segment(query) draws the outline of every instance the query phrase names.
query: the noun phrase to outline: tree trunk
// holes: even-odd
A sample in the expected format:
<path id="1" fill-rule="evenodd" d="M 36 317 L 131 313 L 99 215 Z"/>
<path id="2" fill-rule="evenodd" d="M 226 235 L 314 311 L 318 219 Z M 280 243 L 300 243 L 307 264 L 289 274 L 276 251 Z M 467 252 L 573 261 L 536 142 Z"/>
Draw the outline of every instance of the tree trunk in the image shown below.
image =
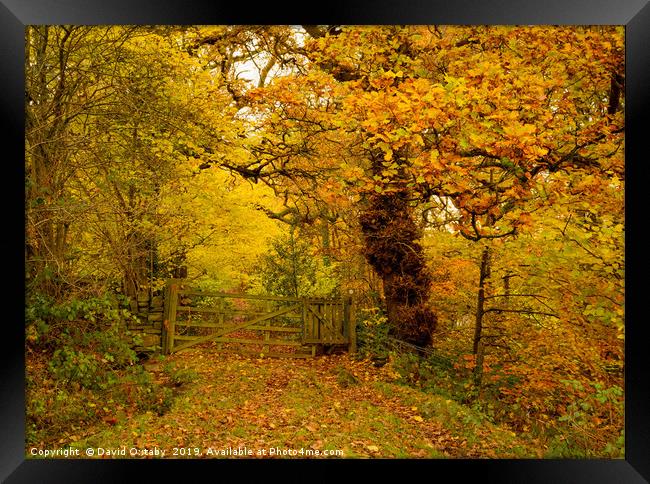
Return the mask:
<path id="1" fill-rule="evenodd" d="M 124 294 L 134 300 L 136 300 L 141 291 L 149 288 L 149 279 L 148 275 L 150 264 L 150 245 L 147 235 L 135 230 L 126 235 L 126 240 L 127 248 L 126 255 L 127 261 L 124 265 Z"/>
<path id="2" fill-rule="evenodd" d="M 323 218 L 321 222 L 321 231 L 323 251 L 323 266 L 327 267 L 331 266 L 331 259 L 330 254 L 331 250 L 330 233 L 329 221 L 327 219 Z"/>
<path id="3" fill-rule="evenodd" d="M 361 214 L 360 221 L 366 247 L 365 257 L 383 281 L 387 317 L 393 333 L 399 338 L 419 346 L 430 345 L 437 320 L 436 316 L 427 303 L 431 278 L 424 259 L 422 248 L 418 241 L 421 235 L 413 217 L 412 210 L 408 203 L 408 191 L 401 191 L 370 195 L 369 206 Z"/>
<path id="4" fill-rule="evenodd" d="M 50 43 L 50 26 L 28 27 L 26 39 L 25 102 L 26 196 L 26 276 L 38 284 L 38 289 L 56 296 L 65 264 L 68 231 L 71 221 L 65 210 L 61 210 L 60 202 L 65 196 L 64 190 L 65 170 L 66 119 L 63 105 L 68 96 L 65 73 L 66 35 L 59 46 L 52 49 L 59 59 L 56 65 L 48 50 Z M 48 89 L 48 76 L 54 74 L 59 78 L 57 87 L 50 96 Z"/>
<path id="5" fill-rule="evenodd" d="M 484 314 L 485 290 L 486 281 L 488 278 L 490 273 L 489 260 L 489 247 L 484 247 L 482 254 L 480 267 L 479 286 L 477 298 L 477 303 L 475 321 L 475 329 L 473 341 L 473 352 L 476 356 L 478 352 L 479 343 L 481 339 L 483 318 Z"/>
<path id="6" fill-rule="evenodd" d="M 484 346 L 482 341 L 483 319 L 485 312 L 484 308 L 485 300 L 485 291 L 486 283 L 490 275 L 490 252 L 489 247 L 485 246 L 482 253 L 480 268 L 479 283 L 475 321 L 475 328 L 473 342 L 473 352 L 476 358 L 474 370 L 474 380 L 476 385 L 480 386 L 482 375 L 483 366 Z"/>

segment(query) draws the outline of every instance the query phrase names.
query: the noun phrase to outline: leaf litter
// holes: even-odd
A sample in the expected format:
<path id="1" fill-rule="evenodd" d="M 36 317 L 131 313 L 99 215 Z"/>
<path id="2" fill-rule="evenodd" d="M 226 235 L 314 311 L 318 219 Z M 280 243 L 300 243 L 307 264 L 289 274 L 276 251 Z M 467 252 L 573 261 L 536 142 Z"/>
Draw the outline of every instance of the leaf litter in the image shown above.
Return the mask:
<path id="1" fill-rule="evenodd" d="M 205 449 L 247 448 L 256 452 L 260 449 L 325 450 L 341 450 L 343 455 L 325 457 L 311 453 L 285 456 L 293 458 L 498 458 L 521 456 L 522 448 L 531 456 L 536 452 L 534 444 L 488 422 L 473 426 L 449 411 L 439 412 L 421 411 L 433 402 L 437 405 L 450 406 L 449 400 L 398 384 L 389 366 L 377 368 L 369 360 L 358 360 L 349 354 L 322 356 L 311 359 L 295 359 L 255 358 L 220 352 L 212 345 L 190 349 L 167 357 L 165 362 L 195 372 L 196 380 L 186 384 L 167 413 L 160 415 L 149 412 L 106 424 L 90 437 L 76 445 L 106 447 L 117 446 L 159 448 L 167 449 L 166 458 L 210 458 L 222 455 L 206 455 Z M 171 455 L 173 447 L 191 449 L 190 455 Z M 162 382 L 165 378 L 159 368 L 154 368 L 154 376 Z M 201 455 L 193 455 L 194 449 L 199 449 Z"/>

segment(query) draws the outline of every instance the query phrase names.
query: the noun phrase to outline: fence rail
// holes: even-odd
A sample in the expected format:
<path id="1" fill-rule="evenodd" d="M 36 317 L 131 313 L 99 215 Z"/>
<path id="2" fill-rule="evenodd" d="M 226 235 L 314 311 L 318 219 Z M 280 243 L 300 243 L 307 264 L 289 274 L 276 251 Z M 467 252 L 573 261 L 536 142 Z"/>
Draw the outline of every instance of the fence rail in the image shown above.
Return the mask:
<path id="1" fill-rule="evenodd" d="M 441 355 L 433 348 L 429 347 L 422 347 L 391 337 L 387 337 L 388 345 L 391 350 L 401 353 L 407 352 L 422 355 L 426 355 L 426 358 L 440 365 L 448 366 L 452 367 L 453 363 L 451 359 Z"/>
<path id="2" fill-rule="evenodd" d="M 168 281 L 165 291 L 163 331 L 163 352 L 167 354 L 183 350 L 202 343 L 214 342 L 219 350 L 278 357 L 313 357 L 324 345 L 344 345 L 351 351 L 356 351 L 356 336 L 351 299 L 302 298 L 204 291 L 184 286 L 180 280 Z"/>

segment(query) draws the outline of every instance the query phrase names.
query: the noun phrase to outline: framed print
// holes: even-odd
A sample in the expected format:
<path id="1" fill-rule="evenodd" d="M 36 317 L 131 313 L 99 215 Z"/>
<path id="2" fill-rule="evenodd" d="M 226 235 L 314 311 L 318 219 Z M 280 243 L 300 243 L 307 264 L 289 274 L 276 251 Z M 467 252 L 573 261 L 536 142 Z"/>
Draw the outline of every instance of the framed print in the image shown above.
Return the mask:
<path id="1" fill-rule="evenodd" d="M 2 396 L 1 477 L 8 482 L 128 479 L 135 468 L 184 475 L 205 464 L 212 472 L 256 470 L 283 475 L 378 473 L 396 465 L 434 476 L 443 468 L 463 479 L 471 475 L 488 482 L 647 482 L 650 477 L 650 428 L 642 302 L 646 269 L 643 233 L 644 134 L 649 76 L 650 8 L 644 0 L 556 2 L 342 2 L 320 6 L 310 15 L 272 5 L 247 9 L 220 2 L 64 2 L 3 0 L 0 7 L 6 181 L 3 187 L 8 225 L 2 242 L 10 270 L 5 273 L 6 314 Z"/>

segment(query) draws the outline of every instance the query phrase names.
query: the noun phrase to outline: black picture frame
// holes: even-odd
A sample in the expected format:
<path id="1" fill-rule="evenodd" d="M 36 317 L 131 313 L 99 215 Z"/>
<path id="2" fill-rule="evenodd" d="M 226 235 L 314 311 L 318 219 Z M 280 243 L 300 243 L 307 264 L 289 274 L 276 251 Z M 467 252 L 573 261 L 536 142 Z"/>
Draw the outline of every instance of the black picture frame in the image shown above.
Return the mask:
<path id="1" fill-rule="evenodd" d="M 111 482 L 134 479 L 141 470 L 145 470 L 148 482 L 155 479 L 154 472 L 194 479 L 209 465 L 212 478 L 224 478 L 231 469 L 239 473 L 262 466 L 265 472 L 276 471 L 290 480 L 338 478 L 343 470 L 378 475 L 386 473 L 387 467 L 400 464 L 401 475 L 408 479 L 438 480 L 443 470 L 452 475 L 455 483 L 473 476 L 478 482 L 573 483 L 640 483 L 650 481 L 650 378 L 644 369 L 647 342 L 642 298 L 648 272 L 643 231 L 645 208 L 642 185 L 647 179 L 650 164 L 644 138 L 650 88 L 650 6 L 646 0 L 485 0 L 461 0 L 448 3 L 440 0 L 390 1 L 331 1 L 316 5 L 310 14 L 294 6 L 268 2 L 247 8 L 232 1 L 192 2 L 180 0 L 0 0 L 0 103 L 6 141 L 2 144 L 3 176 L 0 192 L 4 198 L 4 232 L 0 237 L 1 254 L 6 267 L 1 279 L 8 282 L 1 293 L 3 302 L 0 401 L 0 479 L 7 482 Z M 251 467 L 248 461 L 158 461 L 24 460 L 24 303 L 24 211 L 19 208 L 24 197 L 24 94 L 24 27 L 33 24 L 306 24 L 517 24 L 558 25 L 613 24 L 626 26 L 626 262 L 626 315 L 626 456 L 624 460 L 530 460 L 338 461 L 264 462 Z"/>

